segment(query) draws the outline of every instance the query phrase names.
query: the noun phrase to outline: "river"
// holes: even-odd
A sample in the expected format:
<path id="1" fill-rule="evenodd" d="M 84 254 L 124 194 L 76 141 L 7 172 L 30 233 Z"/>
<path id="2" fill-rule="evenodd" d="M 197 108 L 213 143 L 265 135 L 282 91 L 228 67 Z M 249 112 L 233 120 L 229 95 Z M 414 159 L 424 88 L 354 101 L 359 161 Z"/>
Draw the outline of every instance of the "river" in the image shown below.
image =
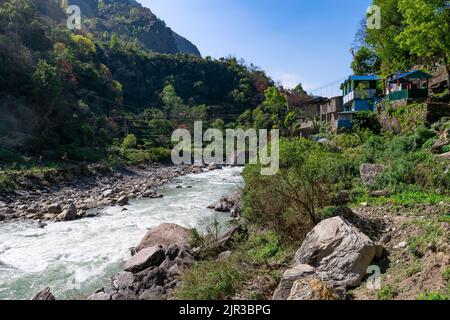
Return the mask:
<path id="1" fill-rule="evenodd" d="M 37 292 L 46 287 L 50 287 L 57 299 L 83 299 L 101 287 L 109 287 L 111 277 L 122 269 L 123 264 L 130 256 L 130 248 L 137 245 L 148 230 L 164 222 L 174 223 L 187 227 L 195 227 L 200 229 L 217 216 L 224 226 L 229 219 L 227 214 L 216 214 L 206 207 L 219 200 L 221 196 L 227 195 L 238 189 L 242 183 L 241 168 L 227 168 L 225 169 L 177 178 L 158 191 L 165 196 L 160 199 L 144 199 L 131 201 L 127 211 L 122 211 L 122 207 L 109 207 L 101 210 L 99 216 L 70 222 L 52 223 L 42 230 L 34 221 L 20 221 L 0 223 L 0 300 L 5 299 L 25 300 L 33 297 Z"/>

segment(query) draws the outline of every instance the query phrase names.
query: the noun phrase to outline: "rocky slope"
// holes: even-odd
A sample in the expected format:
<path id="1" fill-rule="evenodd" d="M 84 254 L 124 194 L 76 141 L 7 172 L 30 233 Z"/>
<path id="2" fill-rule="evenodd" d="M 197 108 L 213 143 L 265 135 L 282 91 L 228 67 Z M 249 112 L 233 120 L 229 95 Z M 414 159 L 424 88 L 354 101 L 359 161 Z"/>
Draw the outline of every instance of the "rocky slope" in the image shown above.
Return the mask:
<path id="1" fill-rule="evenodd" d="M 69 5 L 79 5 L 82 15 L 82 28 L 94 34 L 98 37 L 104 37 L 106 31 L 110 35 L 115 34 L 119 37 L 127 41 L 136 41 L 146 49 L 160 53 L 166 53 L 170 54 L 183 53 L 192 54 L 197 56 L 201 55 L 197 47 L 188 40 L 178 34 L 166 26 L 165 22 L 156 17 L 149 8 L 144 7 L 135 0 L 69 0 Z M 33 0 L 33 2 L 41 14 L 49 20 L 55 20 L 65 24 L 66 16 L 61 8 L 61 0 Z"/>

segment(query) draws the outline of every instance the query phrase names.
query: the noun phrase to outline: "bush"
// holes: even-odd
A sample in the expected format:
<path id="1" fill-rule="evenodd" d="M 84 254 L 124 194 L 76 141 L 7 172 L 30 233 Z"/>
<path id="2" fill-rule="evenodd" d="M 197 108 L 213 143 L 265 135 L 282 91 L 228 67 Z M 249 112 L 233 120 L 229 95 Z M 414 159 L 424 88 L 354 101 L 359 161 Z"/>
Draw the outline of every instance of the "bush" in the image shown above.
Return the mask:
<path id="1" fill-rule="evenodd" d="M 137 145 L 137 139 L 135 135 L 133 134 L 128 134 L 124 139 L 122 145 L 123 148 L 127 149 L 131 149 L 136 147 Z"/>
<path id="2" fill-rule="evenodd" d="M 277 175 L 271 176 L 261 176 L 259 165 L 250 165 L 245 168 L 244 173 L 245 186 L 243 199 L 244 207 L 244 216 L 252 222 L 268 228 L 278 234 L 284 243 L 288 242 L 299 243 L 303 240 L 305 235 L 320 221 L 320 209 L 329 204 L 331 192 L 337 189 L 351 186 L 351 181 L 355 174 L 355 166 L 340 154 L 327 151 L 320 144 L 303 139 L 285 140 L 280 141 L 280 169 Z"/>
<path id="3" fill-rule="evenodd" d="M 0 192 L 11 192 L 17 188 L 17 186 L 15 183 L 10 177 L 3 173 L 0 173 Z"/>

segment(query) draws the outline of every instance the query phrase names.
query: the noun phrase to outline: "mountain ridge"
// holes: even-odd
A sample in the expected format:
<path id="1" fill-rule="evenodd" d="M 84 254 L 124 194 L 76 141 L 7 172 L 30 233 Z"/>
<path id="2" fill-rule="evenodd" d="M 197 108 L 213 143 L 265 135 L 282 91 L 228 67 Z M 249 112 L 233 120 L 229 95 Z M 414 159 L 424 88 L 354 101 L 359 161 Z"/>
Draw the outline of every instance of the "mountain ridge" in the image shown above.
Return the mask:
<path id="1" fill-rule="evenodd" d="M 195 55 L 201 57 L 201 53 L 193 43 L 180 35 L 167 26 L 165 22 L 157 17 L 149 8 L 145 7 L 135 0 L 32 0 L 35 7 L 44 18 L 51 19 L 60 23 L 65 23 L 67 16 L 63 9 L 69 5 L 76 5 L 80 7 L 82 18 L 82 30 L 89 32 L 100 38 L 111 37 L 113 34 L 128 41 L 131 40 L 138 44 L 143 48 L 152 51 L 160 53 L 172 54 L 183 53 Z"/>

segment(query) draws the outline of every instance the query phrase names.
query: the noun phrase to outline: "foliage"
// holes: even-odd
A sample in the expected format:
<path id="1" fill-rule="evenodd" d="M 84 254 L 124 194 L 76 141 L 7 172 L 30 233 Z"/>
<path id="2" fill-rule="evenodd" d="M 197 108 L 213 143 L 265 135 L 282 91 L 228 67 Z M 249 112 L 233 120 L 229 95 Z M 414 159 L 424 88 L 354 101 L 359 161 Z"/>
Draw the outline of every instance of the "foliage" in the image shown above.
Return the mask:
<path id="1" fill-rule="evenodd" d="M 319 209 L 327 205 L 330 200 L 328 196 L 332 188 L 344 188 L 349 186 L 355 168 L 339 155 L 328 151 L 320 144 L 303 139 L 284 140 L 280 144 L 280 171 L 275 176 L 261 176 L 259 165 L 248 165 L 244 171 L 245 187 L 244 191 L 245 217 L 251 221 L 268 228 L 276 233 L 284 243 L 288 242 L 295 243 L 301 242 L 308 231 L 320 220 Z"/>
<path id="2" fill-rule="evenodd" d="M 176 293 L 177 297 L 181 299 L 194 300 L 225 300 L 233 297 L 233 296 L 244 277 L 243 273 L 231 262 L 223 261 L 206 261 L 204 262 L 199 262 L 183 274 L 183 285 Z"/>
<path id="3" fill-rule="evenodd" d="M 417 300 L 438 301 L 446 301 L 450 300 L 450 297 L 447 295 L 435 292 L 427 292 L 429 293 L 424 293 L 420 294 L 417 298 Z"/>
<path id="4" fill-rule="evenodd" d="M 376 74 L 380 70 L 381 62 L 379 57 L 374 50 L 366 46 L 360 47 L 355 55 L 351 65 L 353 72 L 357 75 Z"/>
<path id="5" fill-rule="evenodd" d="M 135 135 L 133 134 L 128 134 L 124 139 L 122 145 L 122 147 L 126 149 L 130 149 L 136 147 L 137 145 L 137 139 Z"/>

